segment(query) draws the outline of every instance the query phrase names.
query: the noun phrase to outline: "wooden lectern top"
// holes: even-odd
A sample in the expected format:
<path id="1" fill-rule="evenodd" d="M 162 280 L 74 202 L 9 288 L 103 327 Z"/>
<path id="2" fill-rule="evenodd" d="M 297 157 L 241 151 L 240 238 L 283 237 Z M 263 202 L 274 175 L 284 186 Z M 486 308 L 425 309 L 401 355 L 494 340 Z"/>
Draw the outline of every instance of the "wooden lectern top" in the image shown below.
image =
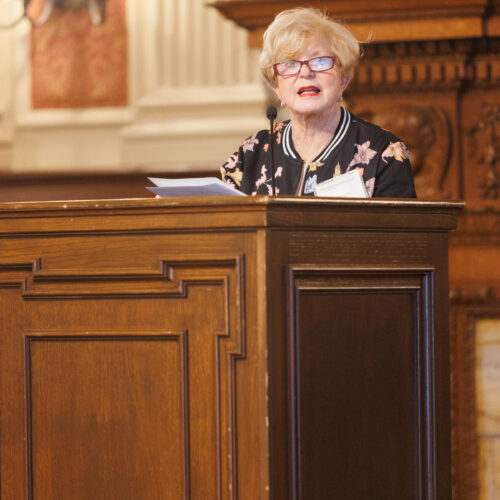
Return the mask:
<path id="1" fill-rule="evenodd" d="M 93 217 L 97 228 L 113 220 L 116 225 L 126 216 L 134 216 L 136 222 L 131 228 L 143 224 L 161 214 L 162 218 L 154 221 L 150 229 L 163 227 L 199 229 L 205 228 L 292 227 L 342 227 L 354 225 L 358 227 L 384 227 L 403 228 L 407 226 L 451 230 L 456 227 L 456 217 L 465 205 L 461 201 L 423 201 L 403 199 L 339 199 L 310 197 L 253 196 L 249 197 L 219 197 L 197 198 L 93 200 L 10 203 L 0 203 L 0 232 L 21 230 L 15 219 L 23 220 L 23 224 L 35 231 L 54 228 L 66 217 L 78 216 L 78 220 L 72 221 L 74 228 L 80 227 L 89 229 L 88 222 L 81 222 L 80 218 Z M 103 221 L 98 219 L 102 213 L 114 218 Z M 31 217 L 38 222 L 31 224 L 27 222 Z M 38 224 L 43 217 L 44 225 Z M 412 218 L 411 222 L 407 220 L 408 215 Z"/>

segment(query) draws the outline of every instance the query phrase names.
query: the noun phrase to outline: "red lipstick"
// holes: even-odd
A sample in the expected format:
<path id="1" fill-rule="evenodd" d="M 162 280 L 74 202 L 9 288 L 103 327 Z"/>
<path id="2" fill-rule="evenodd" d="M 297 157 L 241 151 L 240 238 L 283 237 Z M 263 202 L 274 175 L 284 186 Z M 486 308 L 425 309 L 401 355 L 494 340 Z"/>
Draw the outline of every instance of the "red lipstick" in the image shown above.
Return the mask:
<path id="1" fill-rule="evenodd" d="M 313 96 L 317 95 L 320 93 L 320 89 L 314 86 L 303 86 L 305 87 L 300 87 L 297 93 L 300 97 Z"/>

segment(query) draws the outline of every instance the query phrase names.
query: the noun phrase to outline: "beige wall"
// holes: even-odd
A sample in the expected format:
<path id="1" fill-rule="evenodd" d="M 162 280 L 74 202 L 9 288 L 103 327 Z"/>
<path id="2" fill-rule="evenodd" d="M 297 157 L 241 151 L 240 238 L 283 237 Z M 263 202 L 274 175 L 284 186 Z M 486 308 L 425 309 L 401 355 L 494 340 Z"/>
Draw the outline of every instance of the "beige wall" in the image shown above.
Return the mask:
<path id="1" fill-rule="evenodd" d="M 30 95 L 30 26 L 24 21 L 9 31 L 0 31 L 0 170 L 7 171 L 99 170 L 155 168 L 181 170 L 217 167 L 237 147 L 243 138 L 266 125 L 265 109 L 269 96 L 259 76 L 257 66 L 258 52 L 247 48 L 247 33 L 225 19 L 214 9 L 206 6 L 206 0 L 127 0 L 127 12 L 129 51 L 129 106 L 125 108 L 111 108 L 76 110 L 32 110 Z M 19 4 L 22 0 L 0 0 L 0 6 Z"/>

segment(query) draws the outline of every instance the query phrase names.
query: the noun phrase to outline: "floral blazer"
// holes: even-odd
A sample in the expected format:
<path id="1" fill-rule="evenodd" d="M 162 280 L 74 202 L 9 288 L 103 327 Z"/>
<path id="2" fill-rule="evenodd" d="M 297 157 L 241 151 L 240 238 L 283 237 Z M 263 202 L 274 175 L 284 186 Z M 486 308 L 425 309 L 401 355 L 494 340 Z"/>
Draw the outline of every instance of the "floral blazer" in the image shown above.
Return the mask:
<path id="1" fill-rule="evenodd" d="M 361 119 L 341 107 L 341 118 L 336 131 L 331 141 L 319 155 L 310 163 L 304 162 L 294 147 L 292 139 L 292 126 L 290 120 L 275 125 L 274 144 L 276 194 L 289 195 L 313 195 L 316 184 L 354 169 L 360 169 L 369 197 L 416 197 L 412 171 L 409 156 L 409 152 L 404 143 L 389 132 Z M 221 167 L 222 180 L 247 194 L 272 194 L 270 134 L 268 130 L 262 130 L 243 141 L 238 149 Z"/>

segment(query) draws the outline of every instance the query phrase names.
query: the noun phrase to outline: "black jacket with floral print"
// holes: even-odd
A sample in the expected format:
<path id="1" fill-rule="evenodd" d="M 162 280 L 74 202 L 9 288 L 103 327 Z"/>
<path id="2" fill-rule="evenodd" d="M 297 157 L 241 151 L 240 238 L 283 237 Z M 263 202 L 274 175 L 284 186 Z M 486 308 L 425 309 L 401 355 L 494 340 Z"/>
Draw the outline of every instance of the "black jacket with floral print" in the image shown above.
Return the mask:
<path id="1" fill-rule="evenodd" d="M 369 197 L 416 197 L 412 171 L 408 151 L 404 143 L 389 132 L 361 119 L 341 107 L 341 118 L 336 131 L 331 141 L 313 161 L 307 164 L 303 161 L 293 146 L 290 120 L 275 125 L 274 141 L 276 194 L 289 195 L 313 195 L 316 184 L 354 169 L 360 169 Z M 270 134 L 268 130 L 262 130 L 242 142 L 238 150 L 221 166 L 222 179 L 229 184 L 247 194 L 272 194 Z"/>

